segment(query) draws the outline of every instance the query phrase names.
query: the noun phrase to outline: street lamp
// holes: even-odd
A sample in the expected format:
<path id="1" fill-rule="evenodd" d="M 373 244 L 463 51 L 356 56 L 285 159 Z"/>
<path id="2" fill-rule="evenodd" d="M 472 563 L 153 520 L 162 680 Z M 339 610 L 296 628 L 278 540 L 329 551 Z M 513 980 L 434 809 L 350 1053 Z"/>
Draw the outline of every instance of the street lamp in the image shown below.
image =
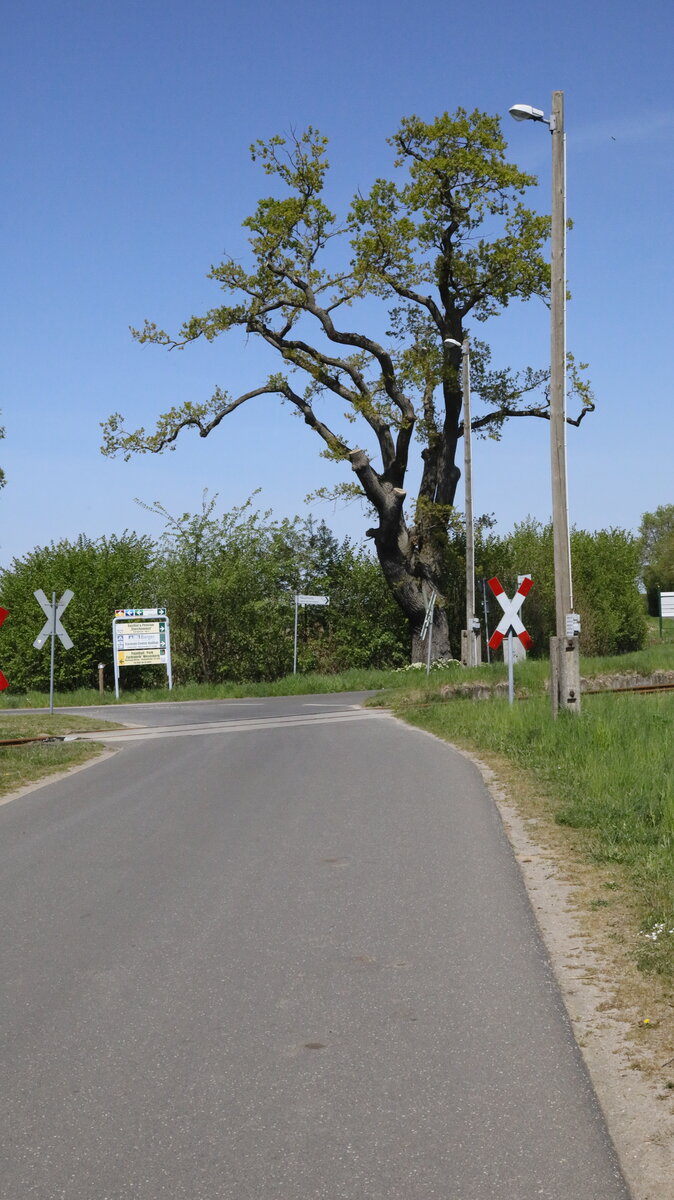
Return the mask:
<path id="1" fill-rule="evenodd" d="M 552 95 L 551 117 L 546 118 L 543 111 L 527 105 L 513 105 L 508 112 L 517 121 L 531 120 L 548 125 L 552 136 L 551 311 L 550 431 L 556 624 L 556 635 L 550 646 L 552 704 L 554 714 L 560 707 L 580 712 L 579 622 L 573 610 L 566 459 L 566 208 L 564 93 L 556 90 Z"/>
<path id="2" fill-rule="evenodd" d="M 464 434 L 464 480 L 465 502 L 466 544 L 466 612 L 465 651 L 462 655 L 466 665 L 470 667 L 479 665 L 481 658 L 480 627 L 479 622 L 475 617 L 475 574 L 474 551 L 474 526 L 472 496 L 472 471 L 470 385 L 470 347 L 467 335 L 462 343 L 452 338 L 444 338 L 444 344 L 449 347 L 459 348 L 462 353 L 462 375 Z"/>

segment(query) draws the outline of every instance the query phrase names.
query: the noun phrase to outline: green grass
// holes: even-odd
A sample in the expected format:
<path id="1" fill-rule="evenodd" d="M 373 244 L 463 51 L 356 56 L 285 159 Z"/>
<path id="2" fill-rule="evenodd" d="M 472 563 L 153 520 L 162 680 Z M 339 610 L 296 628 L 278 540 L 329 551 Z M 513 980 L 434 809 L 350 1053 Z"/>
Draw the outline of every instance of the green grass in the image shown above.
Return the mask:
<path id="1" fill-rule="evenodd" d="M 118 703 L 176 702 L 203 700 L 249 698 L 377 690 L 383 688 L 396 688 L 408 686 L 409 678 L 404 672 L 354 669 L 335 675 L 305 674 L 290 675 L 275 681 L 250 683 L 188 684 L 176 686 L 171 690 L 165 687 L 149 688 L 133 691 L 121 690 L 119 702 L 112 691 L 107 691 L 101 695 L 97 689 L 82 689 L 54 694 L 54 707 L 113 706 Z M 0 699 L 0 712 L 7 708 L 43 708 L 49 705 L 48 695 L 36 691 L 21 695 L 3 695 Z"/>
<path id="2" fill-rule="evenodd" d="M 14 746 L 0 745 L 0 796 L 6 795 L 30 783 L 35 782 L 51 774 L 79 764 L 100 754 L 102 746 L 89 742 L 83 743 L 54 741 L 50 742 L 37 742 Z M 36 714 L 15 714 L 10 712 L 0 714 L 0 741 L 12 739 L 37 737 L 44 735 L 60 737 L 72 732 L 100 729 L 100 722 L 76 716 Z M 115 723 L 106 723 L 107 727 L 120 727 Z"/>
<path id="3" fill-rule="evenodd" d="M 557 824 L 573 829 L 588 864 L 616 865 L 624 872 L 638 918 L 637 957 L 640 968 L 674 979 L 674 916 L 674 694 L 623 695 L 609 694 L 584 697 L 580 716 L 563 713 L 553 721 L 548 699 L 537 695 L 511 706 L 504 700 L 496 699 L 480 702 L 466 700 L 440 701 L 428 693 L 424 705 L 414 705 L 401 694 L 388 700 L 407 721 L 475 751 L 488 751 L 518 767 L 548 800 L 549 808 Z M 659 930 L 654 938 L 645 935 Z"/>
<path id="4" fill-rule="evenodd" d="M 444 669 L 432 671 L 430 677 L 426 676 L 425 667 L 410 671 L 352 669 L 335 675 L 305 674 L 290 675 L 274 681 L 207 684 L 183 684 L 173 688 L 159 687 L 122 691 L 119 703 L 180 702 L 195 700 L 230 699 L 360 691 L 428 689 L 435 695 L 440 682 L 451 683 L 472 680 L 492 683 L 507 680 L 507 670 L 502 662 L 481 665 L 469 671 L 455 663 Z M 610 658 L 581 658 L 581 672 L 586 678 L 602 674 L 622 674 L 635 671 L 647 675 L 658 669 L 674 670 L 674 638 L 671 643 L 654 644 L 639 652 Z M 515 668 L 516 689 L 527 694 L 543 694 L 549 674 L 548 661 L 529 659 Z M 79 689 L 74 691 L 54 693 L 55 708 L 113 705 L 117 703 L 114 692 L 108 690 L 101 695 L 97 689 Z M 33 691 L 22 695 L 0 694 L 0 710 L 16 708 L 46 708 L 50 702 L 47 694 Z"/>

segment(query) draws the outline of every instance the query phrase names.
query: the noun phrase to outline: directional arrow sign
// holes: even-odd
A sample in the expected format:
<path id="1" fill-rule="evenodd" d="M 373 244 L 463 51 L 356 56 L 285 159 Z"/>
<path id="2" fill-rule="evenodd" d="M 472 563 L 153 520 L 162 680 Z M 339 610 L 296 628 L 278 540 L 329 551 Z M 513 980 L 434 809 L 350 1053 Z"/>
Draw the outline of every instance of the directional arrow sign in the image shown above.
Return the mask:
<path id="1" fill-rule="evenodd" d="M 73 643 L 60 621 L 62 615 L 74 594 L 70 589 L 66 590 L 57 604 L 55 609 L 41 589 L 34 592 L 34 596 L 42 608 L 47 618 L 46 622 L 33 644 L 36 649 L 41 649 L 49 637 L 54 633 L 59 637 L 65 649 L 73 648 Z"/>
<path id="2" fill-rule="evenodd" d="M 1 670 L 0 672 L 0 690 L 5 690 L 8 686 L 8 681 Z M 8 610 L 0 606 L 0 627 L 2 625 L 9 614 Z"/>
<path id="3" fill-rule="evenodd" d="M 504 614 L 488 643 L 491 649 L 498 649 L 506 635 L 511 630 L 515 633 L 526 650 L 532 649 L 533 642 L 518 614 L 524 599 L 533 585 L 533 580 L 529 577 L 524 578 L 513 598 L 508 598 L 500 582 L 496 576 L 488 581 L 491 589 L 502 609 Z"/>

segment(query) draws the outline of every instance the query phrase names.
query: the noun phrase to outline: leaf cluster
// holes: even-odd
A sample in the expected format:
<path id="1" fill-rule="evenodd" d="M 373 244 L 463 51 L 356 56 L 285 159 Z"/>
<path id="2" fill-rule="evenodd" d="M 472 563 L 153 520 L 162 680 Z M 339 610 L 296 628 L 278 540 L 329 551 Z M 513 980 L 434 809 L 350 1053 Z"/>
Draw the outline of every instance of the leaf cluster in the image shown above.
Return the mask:
<path id="1" fill-rule="evenodd" d="M 471 321 L 484 322 L 516 300 L 548 299 L 550 275 L 545 249 L 551 222 L 526 206 L 523 198 L 537 180 L 508 161 L 499 117 L 460 108 L 428 123 L 415 116 L 404 119 L 390 142 L 395 155 L 393 177 L 376 179 L 368 193 L 358 193 L 340 220 L 326 201 L 328 173 L 327 140 L 315 128 L 254 143 L 250 152 L 274 187 L 245 221 L 250 253 L 247 265 L 228 255 L 208 273 L 223 293 L 223 302 L 201 315 L 192 315 L 173 336 L 149 322 L 133 332 L 138 341 L 177 350 L 200 338 L 212 340 L 236 328 L 265 343 L 278 355 L 280 370 L 240 397 L 219 389 L 204 403 L 189 401 L 161 415 L 153 431 L 125 429 L 121 414 L 113 414 L 104 426 L 104 454 L 158 453 L 173 446 L 183 429 L 193 427 L 205 438 L 239 405 L 267 393 L 290 405 L 323 441 L 326 459 L 351 463 L 361 492 L 381 517 L 391 506 L 391 489 L 403 489 L 414 438 L 425 447 L 421 494 L 451 505 L 458 475 L 454 465 L 456 442 L 461 435 L 460 353 L 447 348 L 446 337 L 461 342 Z M 513 415 L 547 416 L 546 372 L 530 367 L 521 372 L 490 366 L 488 346 L 474 341 L 474 389 L 481 406 L 473 423 L 476 430 L 498 438 L 504 422 Z M 347 324 L 346 312 L 363 317 L 362 300 L 379 297 L 387 308 L 389 330 L 385 341 L 366 331 L 362 319 Z M 573 388 L 581 400 L 581 416 L 593 406 L 589 387 L 575 371 Z M 350 426 L 360 426 L 377 449 L 377 460 L 350 436 Z M 345 421 L 336 424 L 327 400 L 336 401 Z"/>

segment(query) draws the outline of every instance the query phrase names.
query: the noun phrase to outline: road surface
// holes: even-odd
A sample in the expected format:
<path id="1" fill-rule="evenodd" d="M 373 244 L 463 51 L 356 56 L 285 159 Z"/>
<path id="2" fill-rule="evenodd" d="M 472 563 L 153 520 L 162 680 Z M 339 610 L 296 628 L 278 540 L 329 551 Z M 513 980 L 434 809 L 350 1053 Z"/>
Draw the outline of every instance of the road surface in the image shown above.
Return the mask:
<path id="1" fill-rule="evenodd" d="M 629 1197 L 562 1005 L 510 847 L 478 772 L 451 748 L 378 712 L 357 709 L 358 695 L 121 708 L 106 714 L 148 728 L 110 737 L 113 757 L 0 807 L 0 874 L 2 993 L 2 1200 L 623 1200 Z"/>

